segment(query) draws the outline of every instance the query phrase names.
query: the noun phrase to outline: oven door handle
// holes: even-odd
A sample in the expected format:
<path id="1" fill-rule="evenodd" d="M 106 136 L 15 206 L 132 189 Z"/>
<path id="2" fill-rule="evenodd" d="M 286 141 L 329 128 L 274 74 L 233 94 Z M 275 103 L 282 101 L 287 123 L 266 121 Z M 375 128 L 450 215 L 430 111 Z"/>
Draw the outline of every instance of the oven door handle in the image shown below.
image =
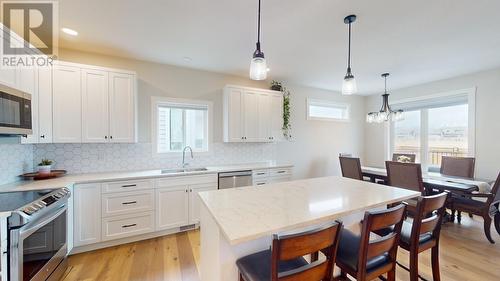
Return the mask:
<path id="1" fill-rule="evenodd" d="M 20 228 L 19 233 L 20 238 L 23 239 L 27 237 L 52 221 L 66 211 L 67 211 L 67 207 L 66 205 L 62 205 L 57 211 L 48 217 L 43 219 L 43 220 L 32 222 L 36 225 L 34 225 L 26 229 L 24 229 L 24 227 Z M 32 223 L 28 224 L 29 225 Z"/>

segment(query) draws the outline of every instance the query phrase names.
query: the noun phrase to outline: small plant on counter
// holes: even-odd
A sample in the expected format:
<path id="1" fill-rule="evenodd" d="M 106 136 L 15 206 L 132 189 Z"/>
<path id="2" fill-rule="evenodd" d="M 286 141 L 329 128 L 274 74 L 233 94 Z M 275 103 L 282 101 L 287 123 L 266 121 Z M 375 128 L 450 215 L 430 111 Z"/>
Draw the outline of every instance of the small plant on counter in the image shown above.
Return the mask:
<path id="1" fill-rule="evenodd" d="M 51 172 L 51 167 L 53 163 L 53 161 L 48 159 L 42 159 L 40 163 L 38 165 L 38 172 L 41 174 L 47 174 Z"/>

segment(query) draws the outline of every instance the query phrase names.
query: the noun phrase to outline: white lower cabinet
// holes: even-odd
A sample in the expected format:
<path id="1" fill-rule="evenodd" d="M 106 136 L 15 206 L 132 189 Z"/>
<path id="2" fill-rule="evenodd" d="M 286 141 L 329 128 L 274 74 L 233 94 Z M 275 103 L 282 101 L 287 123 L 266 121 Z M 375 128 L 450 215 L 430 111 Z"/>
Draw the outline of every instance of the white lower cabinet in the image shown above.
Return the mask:
<path id="1" fill-rule="evenodd" d="M 101 184 L 81 184 L 74 187 L 73 198 L 73 205 L 74 233 L 73 242 L 75 247 L 101 242 Z"/>
<path id="2" fill-rule="evenodd" d="M 252 173 L 253 186 L 262 186 L 268 184 L 284 182 L 291 181 L 292 179 L 292 167 L 286 167 L 284 168 L 274 168 L 270 169 L 254 170 Z"/>
<path id="3" fill-rule="evenodd" d="M 105 241 L 127 237 L 135 235 L 143 234 L 148 233 L 154 231 L 154 211 L 141 213 L 129 215 L 131 214 L 125 215 L 115 216 L 107 218 L 103 218 L 102 223 L 102 240 Z"/>
<path id="4" fill-rule="evenodd" d="M 156 232 L 160 234 L 172 230 L 172 232 L 179 231 L 181 227 L 199 224 L 199 206 L 201 202 L 198 195 L 199 192 L 217 189 L 217 173 L 208 175 L 186 176 L 111 182 L 91 184 L 79 184 L 74 186 L 73 207 L 73 243 L 75 247 L 88 246 L 92 244 L 91 249 L 108 246 L 110 241 L 130 237 L 137 240 L 152 237 L 143 235 Z"/>
<path id="5" fill-rule="evenodd" d="M 161 230 L 188 225 L 188 220 L 189 216 L 188 211 L 189 206 L 188 187 L 186 186 L 175 186 L 173 187 L 165 187 L 156 190 L 157 218 L 157 230 Z"/>

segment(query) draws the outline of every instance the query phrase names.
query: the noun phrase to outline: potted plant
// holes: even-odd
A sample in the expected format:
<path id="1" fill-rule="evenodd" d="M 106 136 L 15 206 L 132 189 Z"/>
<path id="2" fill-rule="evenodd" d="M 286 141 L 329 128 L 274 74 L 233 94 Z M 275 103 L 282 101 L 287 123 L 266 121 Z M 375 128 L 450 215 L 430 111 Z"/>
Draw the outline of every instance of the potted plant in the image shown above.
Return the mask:
<path id="1" fill-rule="evenodd" d="M 51 171 L 51 167 L 53 163 L 53 161 L 48 159 L 42 159 L 40 163 L 38 165 L 38 173 L 43 174 L 49 174 Z"/>
<path id="2" fill-rule="evenodd" d="M 283 88 L 282 83 L 275 80 L 272 80 L 271 85 L 271 90 L 278 91 L 282 91 Z"/>

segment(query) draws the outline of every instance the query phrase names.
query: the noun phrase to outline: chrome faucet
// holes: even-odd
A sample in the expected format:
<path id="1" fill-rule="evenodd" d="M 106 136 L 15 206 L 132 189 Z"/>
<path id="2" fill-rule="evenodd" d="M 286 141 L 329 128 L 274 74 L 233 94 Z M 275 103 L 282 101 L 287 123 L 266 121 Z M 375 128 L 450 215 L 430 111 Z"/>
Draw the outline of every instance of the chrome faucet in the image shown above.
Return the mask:
<path id="1" fill-rule="evenodd" d="M 186 146 L 185 148 L 184 146 L 183 153 L 182 168 L 187 168 L 185 167 L 189 166 L 189 163 L 185 163 L 185 154 L 186 150 L 190 149 L 191 159 L 194 159 L 193 155 L 193 151 L 191 147 L 190 146 Z"/>

